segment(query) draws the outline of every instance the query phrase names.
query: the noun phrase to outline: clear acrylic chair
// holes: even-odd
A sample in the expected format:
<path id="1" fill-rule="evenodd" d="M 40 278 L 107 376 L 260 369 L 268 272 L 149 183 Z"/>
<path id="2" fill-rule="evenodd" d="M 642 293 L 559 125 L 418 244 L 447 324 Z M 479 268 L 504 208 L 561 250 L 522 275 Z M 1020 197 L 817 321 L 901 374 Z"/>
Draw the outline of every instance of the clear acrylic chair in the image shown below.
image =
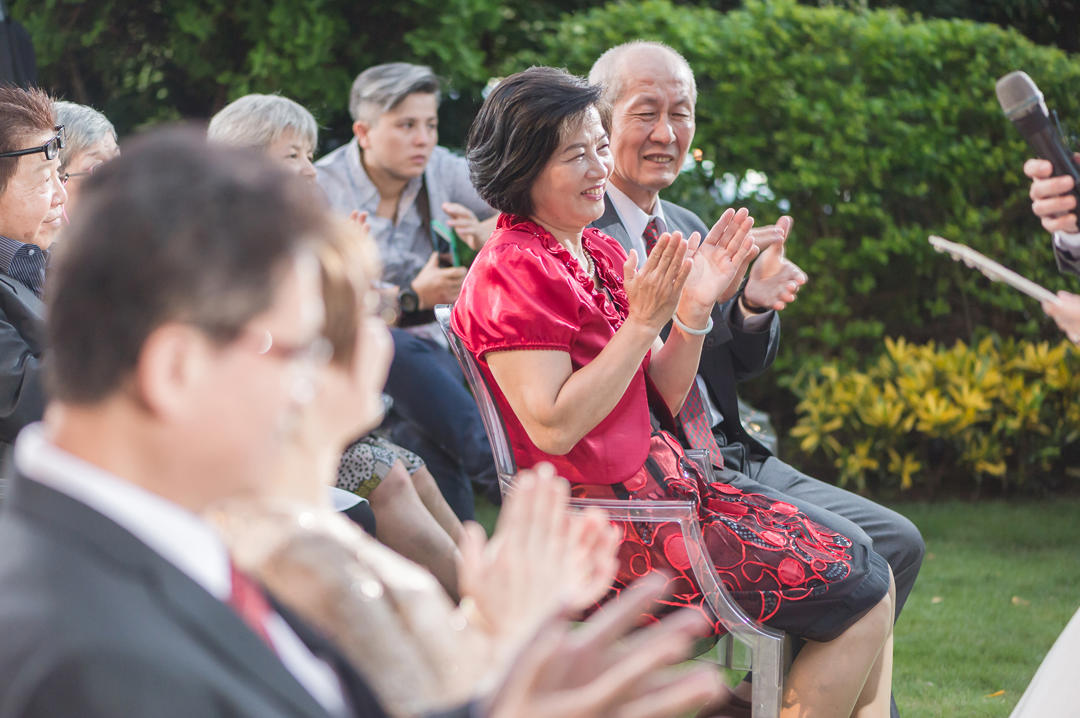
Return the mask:
<path id="1" fill-rule="evenodd" d="M 570 499 L 572 509 L 595 507 L 607 512 L 611 521 L 639 526 L 673 523 L 679 524 L 695 578 L 704 593 L 705 603 L 728 632 L 718 643 L 709 659 L 729 668 L 752 671 L 752 713 L 755 718 L 776 718 L 780 711 L 783 678 L 788 663 L 790 642 L 784 633 L 753 621 L 732 598 L 720 580 L 706 552 L 693 504 L 682 500 L 632 500 Z M 450 327 L 450 305 L 440 305 L 435 308 L 436 317 L 476 399 L 491 447 L 497 469 L 501 492 L 505 495 L 512 491 L 517 468 L 500 411 L 474 358 Z M 686 451 L 687 455 L 705 471 L 706 479 L 712 481 L 711 463 L 706 451 Z"/>

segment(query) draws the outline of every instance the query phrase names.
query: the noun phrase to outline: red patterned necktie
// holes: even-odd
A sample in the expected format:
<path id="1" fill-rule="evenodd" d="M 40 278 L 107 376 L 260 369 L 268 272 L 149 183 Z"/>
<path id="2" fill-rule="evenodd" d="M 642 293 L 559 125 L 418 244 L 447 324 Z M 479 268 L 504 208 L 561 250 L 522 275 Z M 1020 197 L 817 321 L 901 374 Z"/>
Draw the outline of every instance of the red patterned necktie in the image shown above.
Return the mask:
<path id="1" fill-rule="evenodd" d="M 713 466 L 723 467 L 723 460 L 719 446 L 713 434 L 701 394 L 696 379 L 691 385 L 683 405 L 676 417 L 682 428 L 690 447 L 694 449 L 708 449 Z M 659 230 L 657 218 L 653 217 L 646 226 L 642 235 L 647 254 L 651 252 L 659 237 Z"/>
<path id="2" fill-rule="evenodd" d="M 255 581 L 239 570 L 230 561 L 231 585 L 231 591 L 228 601 L 229 605 L 270 648 L 274 651 L 274 646 L 265 626 L 273 611 L 264 593 Z"/>
<path id="3" fill-rule="evenodd" d="M 650 254 L 656 243 L 660 235 L 657 216 L 650 219 L 643 232 L 642 237 L 645 245 L 646 255 Z"/>
<path id="4" fill-rule="evenodd" d="M 720 452 L 720 447 L 713 434 L 697 382 L 696 377 L 689 390 L 683 405 L 676 417 L 692 449 L 709 449 L 710 458 L 714 466 L 723 468 L 723 458 Z"/>

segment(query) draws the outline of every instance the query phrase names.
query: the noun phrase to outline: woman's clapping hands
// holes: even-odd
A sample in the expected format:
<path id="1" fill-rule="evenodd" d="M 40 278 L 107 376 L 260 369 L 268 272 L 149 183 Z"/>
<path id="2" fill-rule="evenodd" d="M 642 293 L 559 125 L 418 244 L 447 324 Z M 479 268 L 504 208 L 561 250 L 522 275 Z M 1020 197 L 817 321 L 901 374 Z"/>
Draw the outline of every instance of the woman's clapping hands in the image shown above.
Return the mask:
<path id="1" fill-rule="evenodd" d="M 685 321 L 690 321 L 697 315 L 707 317 L 715 303 L 726 301 L 735 295 L 750 263 L 758 255 L 758 249 L 750 235 L 753 219 L 744 207 L 736 211 L 729 208 L 720 217 L 703 240 L 699 241 L 697 233 L 691 235 L 691 256 L 693 267 L 684 290 L 683 301 L 688 302 L 686 314 L 680 317 Z"/>
<path id="2" fill-rule="evenodd" d="M 531 470 L 522 471 L 514 483 L 514 490 L 505 500 L 490 542 L 478 524 L 468 522 L 460 545 L 461 555 L 459 570 L 460 595 L 474 606 L 480 620 L 505 649 L 514 650 L 539 624 L 553 615 L 576 614 L 598 601 L 608 590 L 617 568 L 616 555 L 619 537 L 604 512 L 594 509 L 576 513 L 568 507 L 569 483 L 556 475 L 550 464 L 543 463 Z"/>
<path id="3" fill-rule="evenodd" d="M 630 319 L 636 319 L 656 333 L 670 321 L 693 266 L 689 257 L 690 245 L 679 232 L 661 234 L 642 269 L 637 269 L 638 258 L 635 250 L 631 250 L 624 266 L 624 286 L 628 297 Z"/>

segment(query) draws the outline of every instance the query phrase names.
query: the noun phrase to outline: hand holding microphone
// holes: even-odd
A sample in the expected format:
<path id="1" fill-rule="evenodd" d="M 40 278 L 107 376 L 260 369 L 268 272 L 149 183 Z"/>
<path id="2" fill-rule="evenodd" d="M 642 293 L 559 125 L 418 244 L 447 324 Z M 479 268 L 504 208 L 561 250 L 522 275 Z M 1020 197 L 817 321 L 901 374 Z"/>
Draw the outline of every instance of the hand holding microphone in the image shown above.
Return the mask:
<path id="1" fill-rule="evenodd" d="M 1033 212 L 1041 219 L 1042 225 L 1049 233 L 1060 232 L 1074 233 L 1079 230 L 1076 211 L 1077 206 L 1076 181 L 1069 175 L 1054 176 L 1054 166 L 1050 161 L 1042 159 L 1028 159 L 1024 165 L 1024 172 L 1032 181 L 1030 192 Z M 1080 152 L 1075 155 L 1075 159 L 1080 163 Z"/>
<path id="2" fill-rule="evenodd" d="M 1076 209 L 1080 195 L 1080 154 L 1073 155 L 1065 145 L 1060 133 L 1051 118 L 1042 93 L 1028 75 L 1021 71 L 1014 71 L 1000 78 L 996 85 L 996 93 L 1005 115 L 1016 127 L 1041 159 L 1029 159 L 1024 166 L 1024 173 L 1033 180 L 1030 195 L 1033 201 L 1033 211 L 1040 218 L 1045 229 L 1051 232 L 1078 232 Z"/>

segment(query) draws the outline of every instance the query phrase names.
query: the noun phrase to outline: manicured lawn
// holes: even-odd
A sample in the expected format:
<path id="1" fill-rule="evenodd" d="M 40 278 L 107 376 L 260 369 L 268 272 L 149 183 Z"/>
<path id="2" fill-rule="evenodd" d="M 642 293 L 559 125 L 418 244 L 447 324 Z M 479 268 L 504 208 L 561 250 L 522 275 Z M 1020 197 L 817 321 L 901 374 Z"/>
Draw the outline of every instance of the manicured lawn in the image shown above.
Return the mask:
<path id="1" fill-rule="evenodd" d="M 1080 605 L 1080 499 L 1071 497 L 1052 500 L 912 503 L 892 505 L 922 529 L 929 553 L 896 630 L 894 687 L 904 718 L 1007 718 L 1055 638 Z M 497 512 L 487 504 L 478 506 L 478 517 L 490 530 Z"/>
<path id="2" fill-rule="evenodd" d="M 1080 605 L 1080 498 L 1037 501 L 963 503 L 958 501 L 894 506 L 920 526 L 927 544 L 928 556 L 896 630 L 894 688 L 905 718 L 1008 716 L 1055 638 Z"/>

